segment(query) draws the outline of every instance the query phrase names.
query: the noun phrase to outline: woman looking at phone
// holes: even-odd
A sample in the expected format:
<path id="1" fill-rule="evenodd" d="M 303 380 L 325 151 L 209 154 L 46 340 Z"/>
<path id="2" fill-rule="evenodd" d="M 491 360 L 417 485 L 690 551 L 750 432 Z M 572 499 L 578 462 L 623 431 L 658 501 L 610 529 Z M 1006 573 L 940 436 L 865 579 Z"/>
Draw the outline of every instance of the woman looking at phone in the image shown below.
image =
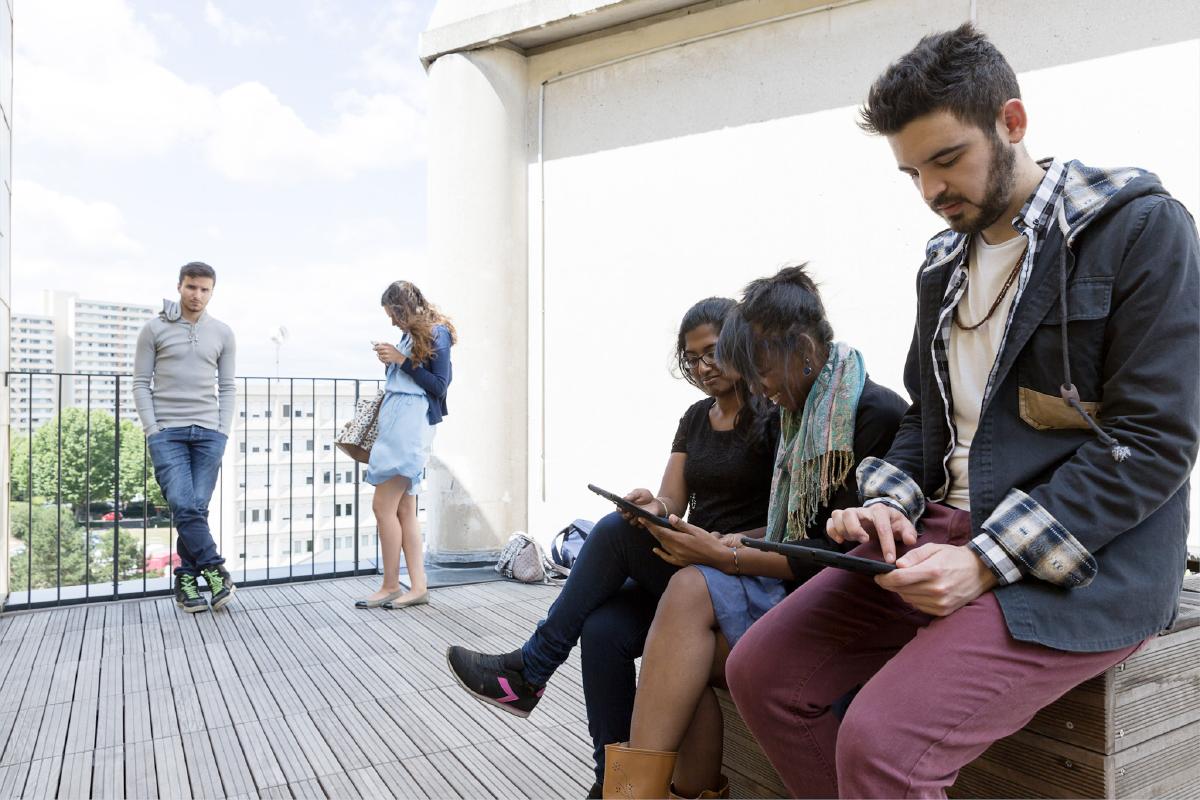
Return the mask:
<path id="1" fill-rule="evenodd" d="M 609 744 L 603 796 L 668 797 L 728 797 L 728 782 L 721 773 L 723 719 L 712 685 L 723 683 L 723 666 L 730 649 L 752 623 L 781 601 L 788 591 L 820 569 L 779 554 L 742 547 L 740 536 L 671 516 L 672 529 L 650 526 L 661 546 L 655 551 L 665 562 L 682 568 L 671 577 L 646 641 L 628 745 Z M 766 538 L 772 541 L 804 540 L 805 545 L 835 548 L 824 532 L 831 510 L 859 505 L 854 469 L 864 457 L 886 454 L 907 404 L 892 391 L 869 380 L 861 355 L 847 344 L 835 340 L 816 286 L 801 265 L 749 283 L 741 301 L 728 317 L 719 338 L 718 359 L 723 368 L 739 371 L 755 392 L 780 408 L 782 435 L 772 479 Z"/>
<path id="2" fill-rule="evenodd" d="M 484 654 L 453 645 L 447 652 L 448 664 L 460 683 L 477 698 L 525 718 L 536 706 L 552 673 L 566 660 L 577 642 L 582 641 L 583 683 L 598 779 L 589 796 L 598 797 L 604 773 L 604 744 L 627 740 L 635 690 L 634 661 L 640 653 L 660 596 L 679 567 L 654 555 L 657 542 L 631 514 L 611 513 L 596 523 L 572 566 L 570 575 L 548 614 L 521 648 L 505 654 Z M 689 308 L 680 325 L 675 346 L 676 360 L 684 378 L 708 396 L 689 407 L 680 421 L 659 490 L 635 489 L 624 497 L 652 513 L 684 515 L 704 527 L 760 534 L 767 521 L 766 511 L 778 433 L 778 415 L 752 396 L 738 373 L 719 367 L 714 355 L 724 319 L 735 302 L 726 298 L 708 298 Z"/>
<path id="3" fill-rule="evenodd" d="M 446 398 L 452 375 L 450 351 L 457 338 L 453 324 L 409 281 L 395 281 L 387 287 L 380 302 L 393 325 L 403 332 L 397 344 L 374 343 L 375 356 L 385 365 L 385 395 L 378 414 L 378 434 L 370 454 L 365 480 L 375 487 L 372 506 L 376 519 L 384 568 L 381 589 L 355 603 L 355 607 L 396 609 L 428 602 L 421 533 L 416 512 L 416 497 L 429 455 L 435 427 L 448 412 Z M 398 579 L 401 552 L 411 581 L 406 593 Z"/>

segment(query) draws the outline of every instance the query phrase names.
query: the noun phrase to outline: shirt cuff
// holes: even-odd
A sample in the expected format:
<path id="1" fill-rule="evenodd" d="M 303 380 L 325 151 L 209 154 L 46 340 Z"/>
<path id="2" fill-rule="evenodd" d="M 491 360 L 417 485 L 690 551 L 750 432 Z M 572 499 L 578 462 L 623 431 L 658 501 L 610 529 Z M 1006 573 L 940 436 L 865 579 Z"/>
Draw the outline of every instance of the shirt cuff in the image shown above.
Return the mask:
<path id="1" fill-rule="evenodd" d="M 982 525 L 983 535 L 991 540 L 992 548 L 976 547 L 980 540 L 978 536 L 971 543 L 972 549 L 984 559 L 1003 582 L 1008 582 L 994 564 L 1000 564 L 1003 570 L 1003 559 L 994 554 L 998 549 L 1009 559 L 1013 567 L 1023 575 L 1030 575 L 1052 584 L 1067 588 L 1083 587 L 1091 582 L 1098 570 L 1095 559 L 1053 515 L 1025 492 L 1013 488 Z"/>
<path id="2" fill-rule="evenodd" d="M 923 493 L 919 486 L 908 474 L 879 458 L 867 457 L 860 464 L 856 473 L 856 477 L 861 499 L 866 506 L 877 500 L 887 500 L 894 507 L 915 523 L 925 511 L 926 501 Z"/>
<path id="3" fill-rule="evenodd" d="M 973 551 L 996 576 L 1000 585 L 1007 585 L 1018 582 L 1023 576 L 1017 566 L 999 544 L 986 533 L 981 533 L 968 543 L 968 547 Z"/>

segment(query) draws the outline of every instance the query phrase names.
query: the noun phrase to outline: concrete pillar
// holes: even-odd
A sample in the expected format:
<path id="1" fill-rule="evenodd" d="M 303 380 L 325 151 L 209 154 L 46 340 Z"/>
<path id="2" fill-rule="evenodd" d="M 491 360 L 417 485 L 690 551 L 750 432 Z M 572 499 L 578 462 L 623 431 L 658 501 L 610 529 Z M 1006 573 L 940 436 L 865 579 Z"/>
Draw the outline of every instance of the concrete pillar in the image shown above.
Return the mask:
<path id="1" fill-rule="evenodd" d="M 527 513 L 527 269 L 528 259 L 526 131 L 527 85 L 525 57 L 505 48 L 488 48 L 440 57 L 430 67 L 428 194 L 430 276 L 421 281 L 423 291 L 454 320 L 460 339 L 453 351 L 454 379 L 448 397 L 450 415 L 438 429 L 429 470 L 427 538 L 430 562 L 437 564 L 491 560 L 513 530 L 525 528 Z"/>
<path id="2" fill-rule="evenodd" d="M 13 21 L 11 2 L 7 0 L 0 7 L 0 37 L 3 41 L 4 58 L 0 62 L 0 137 L 4 137 L 0 151 L 4 156 L 0 168 L 0 192 L 4 193 L 0 207 L 3 211 L 0 215 L 0 364 L 6 372 L 10 365 L 11 278 L 10 257 L 11 227 L 10 223 L 11 195 L 12 88 L 12 52 Z M 5 386 L 0 403 L 0 611 L 2 611 L 9 593 L 9 516 L 10 496 L 8 433 L 10 418 L 10 392 Z"/>

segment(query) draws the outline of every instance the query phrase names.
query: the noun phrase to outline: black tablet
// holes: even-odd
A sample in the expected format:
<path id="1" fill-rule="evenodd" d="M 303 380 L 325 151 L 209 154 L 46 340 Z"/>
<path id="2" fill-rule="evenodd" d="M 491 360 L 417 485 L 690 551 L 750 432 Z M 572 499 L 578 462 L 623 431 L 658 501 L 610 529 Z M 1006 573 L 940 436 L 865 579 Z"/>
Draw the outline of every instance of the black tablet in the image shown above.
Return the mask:
<path id="1" fill-rule="evenodd" d="M 743 545 L 757 549 L 779 553 L 811 563 L 835 567 L 862 574 L 873 575 L 885 574 L 894 570 L 896 565 L 880 561 L 848 555 L 835 551 L 806 546 L 794 543 L 780 543 L 744 537 L 740 540 Z"/>
<path id="2" fill-rule="evenodd" d="M 588 489 L 602 497 L 614 503 L 617 507 L 634 515 L 647 520 L 658 526 L 675 530 L 668 518 L 656 515 L 630 502 L 624 498 L 592 484 L 588 484 Z"/>

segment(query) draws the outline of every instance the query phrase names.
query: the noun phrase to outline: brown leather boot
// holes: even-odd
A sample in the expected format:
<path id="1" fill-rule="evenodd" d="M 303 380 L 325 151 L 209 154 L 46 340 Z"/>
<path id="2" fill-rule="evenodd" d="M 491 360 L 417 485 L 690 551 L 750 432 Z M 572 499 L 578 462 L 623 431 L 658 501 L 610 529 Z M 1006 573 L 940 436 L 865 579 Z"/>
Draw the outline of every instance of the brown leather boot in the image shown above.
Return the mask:
<path id="1" fill-rule="evenodd" d="M 729 782 L 727 776 L 721 774 L 719 781 L 719 787 L 715 789 L 704 790 L 693 798 L 689 796 L 678 794 L 673 784 L 670 787 L 668 796 L 670 800 L 707 800 L 718 798 L 722 800 L 729 798 Z"/>
<path id="2" fill-rule="evenodd" d="M 629 748 L 626 743 L 605 745 L 605 769 L 602 796 L 606 799 L 619 798 L 623 800 L 663 800 L 667 798 L 677 756 L 676 752 L 659 751 Z"/>

